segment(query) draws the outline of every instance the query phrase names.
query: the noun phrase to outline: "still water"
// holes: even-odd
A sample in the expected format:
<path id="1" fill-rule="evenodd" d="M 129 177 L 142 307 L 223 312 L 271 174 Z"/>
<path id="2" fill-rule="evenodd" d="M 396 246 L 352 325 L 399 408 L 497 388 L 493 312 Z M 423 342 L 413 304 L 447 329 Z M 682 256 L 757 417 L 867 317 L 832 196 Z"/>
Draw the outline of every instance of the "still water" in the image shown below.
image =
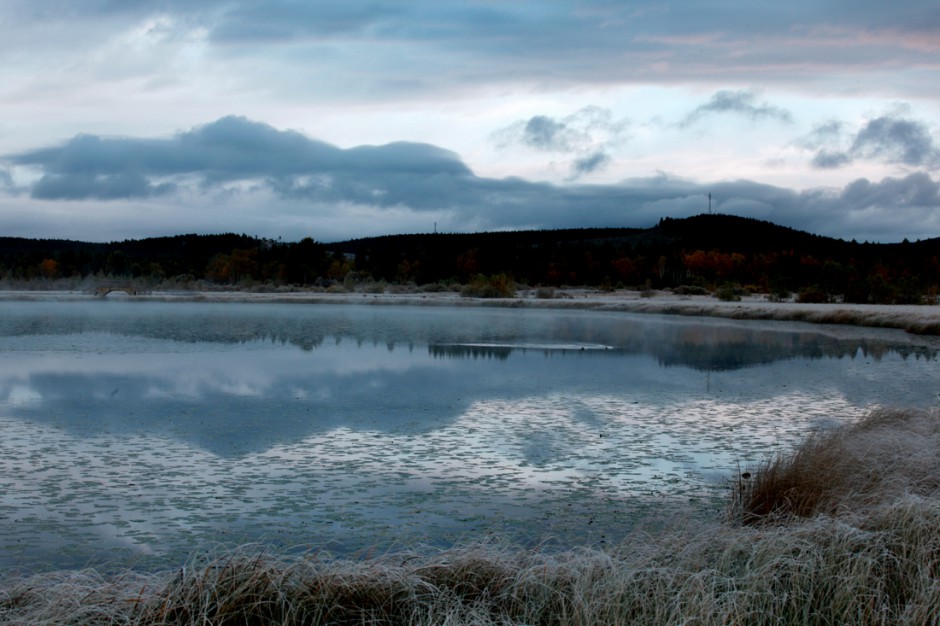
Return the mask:
<path id="1" fill-rule="evenodd" d="M 527 545 L 605 545 L 620 540 L 633 528 L 679 517 L 720 517 L 735 470 L 790 446 L 808 431 L 850 419 L 872 406 L 935 407 L 940 389 L 937 340 L 892 331 L 576 311 L 335 305 L 167 303 L 127 300 L 0 302 L 0 567 L 34 570 L 87 566 L 176 567 L 192 556 L 254 541 L 282 551 L 324 550 L 341 556 L 415 545 L 442 546 L 494 537 Z"/>

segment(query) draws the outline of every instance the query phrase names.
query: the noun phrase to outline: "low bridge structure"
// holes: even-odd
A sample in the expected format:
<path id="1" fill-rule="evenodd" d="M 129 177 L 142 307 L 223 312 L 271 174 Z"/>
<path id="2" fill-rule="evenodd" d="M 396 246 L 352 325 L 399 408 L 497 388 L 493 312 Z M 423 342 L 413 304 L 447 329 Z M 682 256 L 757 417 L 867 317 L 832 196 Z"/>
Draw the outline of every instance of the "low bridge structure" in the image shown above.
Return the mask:
<path id="1" fill-rule="evenodd" d="M 97 297 L 105 297 L 112 292 L 119 291 L 132 296 L 137 295 L 141 292 L 137 288 L 131 285 L 103 285 L 96 288 L 94 295 Z"/>

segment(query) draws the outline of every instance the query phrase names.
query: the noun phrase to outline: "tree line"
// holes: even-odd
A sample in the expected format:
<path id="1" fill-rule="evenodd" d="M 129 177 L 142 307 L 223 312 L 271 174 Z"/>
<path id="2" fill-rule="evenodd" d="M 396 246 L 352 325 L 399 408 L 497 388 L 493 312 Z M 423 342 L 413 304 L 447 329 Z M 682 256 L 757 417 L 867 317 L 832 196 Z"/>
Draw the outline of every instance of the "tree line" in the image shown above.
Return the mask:
<path id="1" fill-rule="evenodd" d="M 702 215 L 683 219 L 665 219 L 648 229 L 602 228 L 476 233 L 389 235 L 325 244 L 308 237 L 296 242 L 283 242 L 243 235 L 184 235 L 106 243 L 0 237 L 0 286 L 8 288 L 54 287 L 79 288 L 98 282 L 132 282 L 142 288 L 379 289 L 389 286 L 430 290 L 468 288 L 471 295 L 511 295 L 516 286 L 546 287 L 581 286 L 601 288 L 673 289 L 690 293 L 710 293 L 729 298 L 748 291 L 819 302 L 837 300 L 858 303 L 935 303 L 940 292 L 940 239 L 892 244 L 862 243 L 818 236 L 758 220 L 722 215 Z"/>

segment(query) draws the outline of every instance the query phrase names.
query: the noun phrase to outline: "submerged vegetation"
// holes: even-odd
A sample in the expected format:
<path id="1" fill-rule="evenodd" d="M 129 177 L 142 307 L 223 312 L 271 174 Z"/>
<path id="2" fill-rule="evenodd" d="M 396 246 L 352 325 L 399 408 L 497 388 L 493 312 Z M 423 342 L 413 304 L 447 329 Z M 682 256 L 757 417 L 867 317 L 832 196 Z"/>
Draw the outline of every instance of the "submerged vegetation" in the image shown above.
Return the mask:
<path id="1" fill-rule="evenodd" d="M 374 292 L 397 289 L 451 289 L 475 297 L 511 296 L 516 284 L 547 288 L 581 286 L 600 288 L 675 289 L 713 294 L 730 301 L 749 291 L 809 303 L 836 302 L 898 304 L 935 303 L 940 295 L 940 239 L 884 244 L 850 242 L 809 234 L 758 220 L 722 215 L 702 215 L 684 219 L 664 219 L 649 229 L 601 228 L 462 234 L 435 233 L 376 237 L 326 244 L 307 238 L 292 243 L 238 235 L 183 235 L 122 242 L 98 243 L 0 238 L 0 288 L 80 289 L 93 291 L 104 282 L 131 283 L 138 289 L 253 289 L 267 291 L 318 290 Z"/>
<path id="2" fill-rule="evenodd" d="M 278 556 L 252 546 L 209 562 L 194 560 L 177 571 L 148 575 L 132 572 L 106 576 L 91 570 L 6 578 L 0 586 L 0 622 L 24 624 L 521 624 L 565 625 L 608 624 L 932 624 L 940 621 L 940 416 L 937 412 L 876 410 L 856 423 L 812 435 L 793 451 L 744 471 L 732 484 L 728 519 L 650 535 L 638 534 L 611 549 L 524 550 L 493 543 L 465 546 L 434 553 L 396 553 L 358 559 L 332 559 L 328 555 Z"/>

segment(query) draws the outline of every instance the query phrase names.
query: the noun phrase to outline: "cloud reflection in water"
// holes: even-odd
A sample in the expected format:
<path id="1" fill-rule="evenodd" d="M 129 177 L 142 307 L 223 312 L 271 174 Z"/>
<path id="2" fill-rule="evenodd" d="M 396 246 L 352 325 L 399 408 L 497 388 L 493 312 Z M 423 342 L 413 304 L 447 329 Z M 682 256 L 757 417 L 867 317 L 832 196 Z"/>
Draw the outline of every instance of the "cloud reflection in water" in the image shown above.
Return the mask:
<path id="1" fill-rule="evenodd" d="M 935 349 L 901 340 L 899 334 L 576 312 L 461 310 L 353 307 L 148 305 L 129 302 L 117 306 L 6 304 L 0 327 L 0 412 L 4 437 L 0 445 L 0 542 L 13 563 L 46 559 L 79 564 L 114 549 L 141 553 L 148 562 L 172 565 L 199 545 L 260 539 L 290 546 L 327 545 L 340 552 L 408 540 L 442 543 L 496 531 L 530 542 L 550 535 L 560 542 L 611 541 L 629 531 L 631 515 L 661 510 L 664 502 L 708 511 L 721 480 L 739 462 L 748 462 L 795 440 L 812 425 L 854 416 L 861 406 L 896 399 L 926 406 L 936 401 Z"/>

